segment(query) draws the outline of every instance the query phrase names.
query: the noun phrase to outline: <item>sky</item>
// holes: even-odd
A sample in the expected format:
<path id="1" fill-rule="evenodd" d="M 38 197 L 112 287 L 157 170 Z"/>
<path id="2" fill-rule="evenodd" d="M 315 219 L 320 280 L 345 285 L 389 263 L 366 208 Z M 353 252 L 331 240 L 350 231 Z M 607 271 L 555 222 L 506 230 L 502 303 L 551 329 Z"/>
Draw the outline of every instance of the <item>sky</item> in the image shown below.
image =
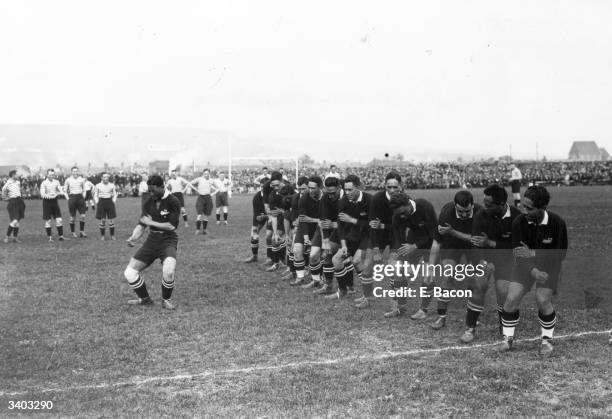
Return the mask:
<path id="1" fill-rule="evenodd" d="M 3 2 L 0 6 L 0 151 L 5 161 L 16 139 L 2 130 L 2 125 L 52 124 L 68 127 L 144 127 L 185 128 L 222 133 L 235 139 L 235 153 L 241 153 L 241 145 L 262 139 L 280 141 L 293 146 L 297 155 L 307 151 L 310 140 L 322 145 L 308 153 L 320 159 L 387 152 L 432 159 L 449 154 L 499 156 L 510 153 L 517 158 L 536 158 L 536 142 L 539 157 L 566 158 L 572 140 L 593 140 L 612 150 L 612 30 L 609 25 L 612 3 L 604 1 L 526 1 L 498 2 L 476 1 L 307 1 L 191 1 L 163 2 L 117 1 L 93 2 L 61 1 Z M 186 150 L 203 140 L 192 138 L 179 139 Z M 139 138 L 144 148 L 147 141 L 176 143 L 177 139 Z M 68 133 L 55 139 L 57 147 L 69 146 Z M 116 137 L 115 145 L 137 140 Z"/>

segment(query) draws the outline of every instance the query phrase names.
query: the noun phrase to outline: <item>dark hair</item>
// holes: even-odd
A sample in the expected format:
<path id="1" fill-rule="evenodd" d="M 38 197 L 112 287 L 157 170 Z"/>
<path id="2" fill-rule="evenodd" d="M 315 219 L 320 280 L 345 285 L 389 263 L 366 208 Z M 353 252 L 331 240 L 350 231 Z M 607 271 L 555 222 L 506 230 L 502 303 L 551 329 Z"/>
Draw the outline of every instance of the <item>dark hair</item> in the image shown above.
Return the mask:
<path id="1" fill-rule="evenodd" d="M 339 185 L 339 180 L 335 177 L 327 177 L 324 182 L 324 185 L 327 187 L 338 187 Z"/>
<path id="2" fill-rule="evenodd" d="M 331 165 L 330 166 L 330 170 L 333 168 L 337 168 L 337 166 L 333 164 Z"/>
<path id="3" fill-rule="evenodd" d="M 392 195 L 390 200 L 389 203 L 389 207 L 394 210 L 402 206 L 406 206 L 408 205 L 411 198 L 410 196 L 404 193 L 398 193 Z"/>
<path id="4" fill-rule="evenodd" d="M 282 181 L 282 175 L 281 173 L 277 171 L 273 171 L 270 176 L 270 180 L 273 181 L 277 181 L 275 180 Z"/>
<path id="5" fill-rule="evenodd" d="M 47 170 L 47 174 L 50 172 L 54 172 L 55 174 L 55 170 L 51 168 Z"/>
<path id="6" fill-rule="evenodd" d="M 78 167 L 74 166 L 71 168 L 71 171 L 75 169 L 79 170 L 78 169 Z"/>
<path id="7" fill-rule="evenodd" d="M 356 175 L 351 175 L 353 174 L 349 175 L 344 179 L 344 183 L 353 183 L 354 186 L 358 187 L 361 185 L 360 178 Z"/>
<path id="8" fill-rule="evenodd" d="M 508 196 L 507 191 L 503 187 L 498 184 L 494 184 L 487 186 L 484 190 L 484 195 L 491 196 L 494 202 L 499 205 L 503 205 L 507 202 Z"/>
<path id="9" fill-rule="evenodd" d="M 310 183 L 311 182 L 315 183 L 318 187 L 321 187 L 323 183 L 321 177 L 317 176 L 312 176 L 308 178 L 308 182 Z"/>
<path id="10" fill-rule="evenodd" d="M 280 188 L 279 193 L 284 196 L 291 195 L 295 193 L 295 191 L 292 185 L 288 185 L 288 184 Z"/>
<path id="11" fill-rule="evenodd" d="M 209 172 L 210 174 L 210 170 L 208 168 L 204 168 L 206 169 L 203 169 L 202 173 Z"/>
<path id="12" fill-rule="evenodd" d="M 473 196 L 470 191 L 465 190 L 461 190 L 455 194 L 454 201 L 455 204 L 460 206 L 462 207 L 466 207 L 473 204 L 474 200 Z"/>
<path id="13" fill-rule="evenodd" d="M 171 173 L 178 172 L 176 171 L 178 170 L 175 169 L 171 170 Z"/>
<path id="14" fill-rule="evenodd" d="M 9 172 L 9 177 L 11 177 L 18 172 L 16 171 L 18 170 L 12 170 L 10 171 Z"/>
<path id="15" fill-rule="evenodd" d="M 534 207 L 538 209 L 545 209 L 549 203 L 550 199 L 550 195 L 546 188 L 542 186 L 538 185 L 534 185 L 527 188 L 524 194 L 524 198 L 529 198 L 532 202 Z"/>
<path id="16" fill-rule="evenodd" d="M 264 177 L 265 178 L 261 178 L 259 181 L 261 185 L 263 185 L 269 181 L 269 179 Z"/>
<path id="17" fill-rule="evenodd" d="M 385 184 L 388 180 L 392 179 L 394 179 L 397 180 L 401 185 L 401 176 L 399 173 L 392 171 L 387 174 L 385 178 Z"/>
<path id="18" fill-rule="evenodd" d="M 149 177 L 147 181 L 147 185 L 161 187 L 165 186 L 164 185 L 164 180 L 160 175 L 154 174 Z"/>
<path id="19" fill-rule="evenodd" d="M 309 179 L 305 176 L 302 176 L 298 178 L 297 184 L 298 186 L 300 185 L 307 184 Z"/>
<path id="20" fill-rule="evenodd" d="M 262 172 L 264 170 L 268 170 L 268 168 L 264 166 L 262 169 Z"/>

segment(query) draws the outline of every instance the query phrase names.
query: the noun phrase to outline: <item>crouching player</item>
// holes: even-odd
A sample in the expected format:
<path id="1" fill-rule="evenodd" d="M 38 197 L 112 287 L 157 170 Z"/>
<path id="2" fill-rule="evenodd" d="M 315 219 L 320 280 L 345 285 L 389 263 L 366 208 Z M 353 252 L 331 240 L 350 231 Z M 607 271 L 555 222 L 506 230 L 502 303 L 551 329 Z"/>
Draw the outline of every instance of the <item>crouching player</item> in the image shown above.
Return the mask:
<path id="1" fill-rule="evenodd" d="M 340 248 L 332 259 L 338 284 L 338 298 L 342 297 L 347 291 L 348 287 L 353 285 L 353 270 L 357 271 L 357 276 L 361 283 L 363 295 L 362 299 L 356 302 L 356 307 L 363 308 L 368 307 L 373 297 L 373 281 L 372 276 L 373 256 L 369 228 L 369 211 L 372 196 L 360 190 L 361 184 L 360 179 L 355 175 L 348 175 L 344 181 L 344 195 L 338 202 L 338 236 L 340 240 Z"/>
<path id="2" fill-rule="evenodd" d="M 511 349 L 516 325 L 519 321 L 519 306 L 522 299 L 531 289 L 535 281 L 536 285 L 535 294 L 541 331 L 541 343 L 539 351 L 544 356 L 554 351 L 551 342 L 556 321 L 556 315 L 551 299 L 557 288 L 561 271 L 562 262 L 565 258 L 568 244 L 566 224 L 562 218 L 546 209 L 550 200 L 549 192 L 543 186 L 530 186 L 524 194 L 521 209 L 522 214 L 514 220 L 512 228 L 512 238 L 514 261 L 512 273 L 502 314 L 503 339 L 500 350 L 506 351 Z"/>
<path id="3" fill-rule="evenodd" d="M 139 305 L 150 305 L 154 303 L 149 295 L 141 272 L 159 258 L 162 264 L 162 308 L 174 311 L 175 306 L 171 300 L 174 284 L 178 238 L 176 233 L 181 213 L 181 205 L 177 198 L 165 189 L 163 178 L 158 175 L 151 175 L 147 182 L 149 189 L 150 197 L 143 205 L 141 218 L 132 235 L 128 240 L 128 245 L 139 239 L 149 226 L 149 234 L 142 246 L 130 260 L 124 273 L 129 285 L 135 292 L 138 298 L 128 301 L 128 304 Z"/>
<path id="4" fill-rule="evenodd" d="M 252 203 L 253 212 L 252 225 L 250 237 L 250 244 L 252 255 L 243 262 L 245 263 L 253 263 L 258 261 L 258 257 L 260 233 L 267 225 L 268 217 L 266 214 L 264 192 L 263 186 L 262 189 L 253 196 Z M 271 261 L 271 255 L 269 250 L 268 255 Z"/>

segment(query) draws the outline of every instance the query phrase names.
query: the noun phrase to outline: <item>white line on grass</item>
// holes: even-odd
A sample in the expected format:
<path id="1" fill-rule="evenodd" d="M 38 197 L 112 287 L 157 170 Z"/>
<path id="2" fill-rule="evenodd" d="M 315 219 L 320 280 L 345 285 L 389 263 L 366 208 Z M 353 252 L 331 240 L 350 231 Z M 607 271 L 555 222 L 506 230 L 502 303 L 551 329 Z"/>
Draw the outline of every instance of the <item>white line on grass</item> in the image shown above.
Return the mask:
<path id="1" fill-rule="evenodd" d="M 263 365 L 250 367 L 219 370 L 211 370 L 198 373 L 167 376 L 157 376 L 140 379 L 134 378 L 130 380 L 114 382 L 53 388 L 32 388 L 25 390 L 11 392 L 7 391 L 0 391 L 0 396 L 20 396 L 32 393 L 61 393 L 71 391 L 105 389 L 133 386 L 138 386 L 150 383 L 188 380 L 221 375 L 244 374 L 263 371 L 270 371 L 297 368 L 308 366 L 332 365 L 355 361 L 375 361 L 421 354 L 478 349 L 496 346 L 500 342 L 492 342 L 472 345 L 458 346 L 450 346 L 438 348 L 419 349 L 397 352 L 387 352 L 378 354 L 362 355 L 334 359 L 305 361 L 273 365 Z M 589 331 L 557 336 L 553 340 L 559 340 L 594 335 L 612 334 L 612 329 L 601 331 Z M 515 343 L 529 342 L 539 340 L 540 337 L 515 340 Z"/>

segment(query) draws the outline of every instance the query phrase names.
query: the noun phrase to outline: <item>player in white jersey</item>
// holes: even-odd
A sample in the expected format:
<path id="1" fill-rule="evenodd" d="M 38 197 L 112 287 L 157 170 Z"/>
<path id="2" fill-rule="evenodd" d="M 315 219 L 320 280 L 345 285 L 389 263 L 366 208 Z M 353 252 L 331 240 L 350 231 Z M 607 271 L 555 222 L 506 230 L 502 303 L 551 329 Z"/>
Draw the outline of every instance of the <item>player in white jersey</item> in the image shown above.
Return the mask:
<path id="1" fill-rule="evenodd" d="M 25 212 L 25 204 L 21 196 L 21 187 L 16 170 L 11 170 L 9 173 L 9 178 L 2 188 L 1 195 L 2 199 L 8 200 L 7 210 L 9 214 L 9 226 L 3 243 L 7 243 L 11 240 L 16 243 L 21 242 L 18 239 L 19 221 L 24 218 Z"/>
<path id="2" fill-rule="evenodd" d="M 201 234 L 207 234 L 208 215 L 209 217 L 211 215 L 213 206 L 212 195 L 216 194 L 217 190 L 214 186 L 208 169 L 204 169 L 201 176 L 188 183 L 188 186 L 198 193 L 198 197 L 196 201 L 196 210 L 197 214 L 196 225 L 196 234 L 200 234 L 200 230 L 202 227 Z"/>
<path id="3" fill-rule="evenodd" d="M 87 209 L 87 205 L 85 199 L 86 194 L 85 185 L 86 181 L 83 177 L 79 175 L 77 167 L 72 167 L 71 172 L 71 176 L 65 180 L 64 189 L 69 196 L 68 205 L 70 216 L 69 225 L 73 237 L 78 237 L 75 231 L 75 219 L 76 213 L 78 210 L 80 218 L 79 222 L 80 228 L 80 237 L 87 237 L 84 231 L 85 227 L 85 216 Z"/>
<path id="4" fill-rule="evenodd" d="M 266 181 L 270 180 L 270 174 L 268 173 L 268 169 L 267 167 L 263 167 L 262 172 L 263 173 L 255 178 L 256 182 L 262 184 L 262 186 L 265 182 Z"/>
<path id="5" fill-rule="evenodd" d="M 189 182 L 183 178 L 179 176 L 177 170 L 172 170 L 169 178 L 166 183 L 166 189 L 172 193 L 179 201 L 181 205 L 181 214 L 184 221 L 185 227 L 188 227 L 188 220 L 187 213 L 185 208 L 184 199 L 184 194 L 188 186 L 187 186 Z"/>
<path id="6" fill-rule="evenodd" d="M 511 164 L 509 167 L 511 170 L 510 182 L 514 200 L 514 204 L 517 208 L 519 205 L 521 200 L 520 189 L 522 178 L 522 174 L 520 170 L 515 164 Z"/>
<path id="7" fill-rule="evenodd" d="M 52 233 L 51 220 L 55 218 L 55 224 L 59 237 L 59 241 L 64 241 L 62 220 L 61 211 L 58 204 L 58 195 L 64 195 L 68 199 L 67 194 L 63 191 L 59 181 L 55 177 L 55 173 L 53 169 L 49 169 L 45 180 L 41 183 L 40 190 L 41 197 L 43 198 L 43 220 L 45 220 L 45 228 L 49 242 L 53 242 Z"/>
<path id="8" fill-rule="evenodd" d="M 228 210 L 229 198 L 231 198 L 232 188 L 232 183 L 229 179 L 225 178 L 225 174 L 222 170 L 219 174 L 219 178 L 214 180 L 213 184 L 217 191 L 215 202 L 216 204 L 216 215 L 217 225 L 221 224 L 220 223 L 220 214 L 222 208 L 223 214 L 224 224 L 227 225 L 228 223 Z"/>
<path id="9" fill-rule="evenodd" d="M 139 195 L 141 198 L 141 203 L 144 204 L 144 202 L 148 199 L 149 195 L 148 185 L 147 182 L 149 177 L 147 173 L 142 173 L 141 177 L 141 181 L 138 186 L 138 191 Z"/>
<path id="10" fill-rule="evenodd" d="M 95 210 L 95 203 L 93 197 L 93 190 L 95 186 L 90 180 L 91 179 L 85 179 L 85 200 L 86 206 L 91 206 L 91 210 Z"/>
<path id="11" fill-rule="evenodd" d="M 105 219 L 108 219 L 108 223 L 111 240 L 116 240 L 115 235 L 115 227 L 114 220 L 116 217 L 115 203 L 117 199 L 117 191 L 114 183 L 110 182 L 110 174 L 106 172 L 102 174 L 102 181 L 96 185 L 94 192 L 94 200 L 97 206 L 96 213 L 96 219 L 100 220 L 99 227 L 101 236 L 101 240 L 105 240 Z"/>

